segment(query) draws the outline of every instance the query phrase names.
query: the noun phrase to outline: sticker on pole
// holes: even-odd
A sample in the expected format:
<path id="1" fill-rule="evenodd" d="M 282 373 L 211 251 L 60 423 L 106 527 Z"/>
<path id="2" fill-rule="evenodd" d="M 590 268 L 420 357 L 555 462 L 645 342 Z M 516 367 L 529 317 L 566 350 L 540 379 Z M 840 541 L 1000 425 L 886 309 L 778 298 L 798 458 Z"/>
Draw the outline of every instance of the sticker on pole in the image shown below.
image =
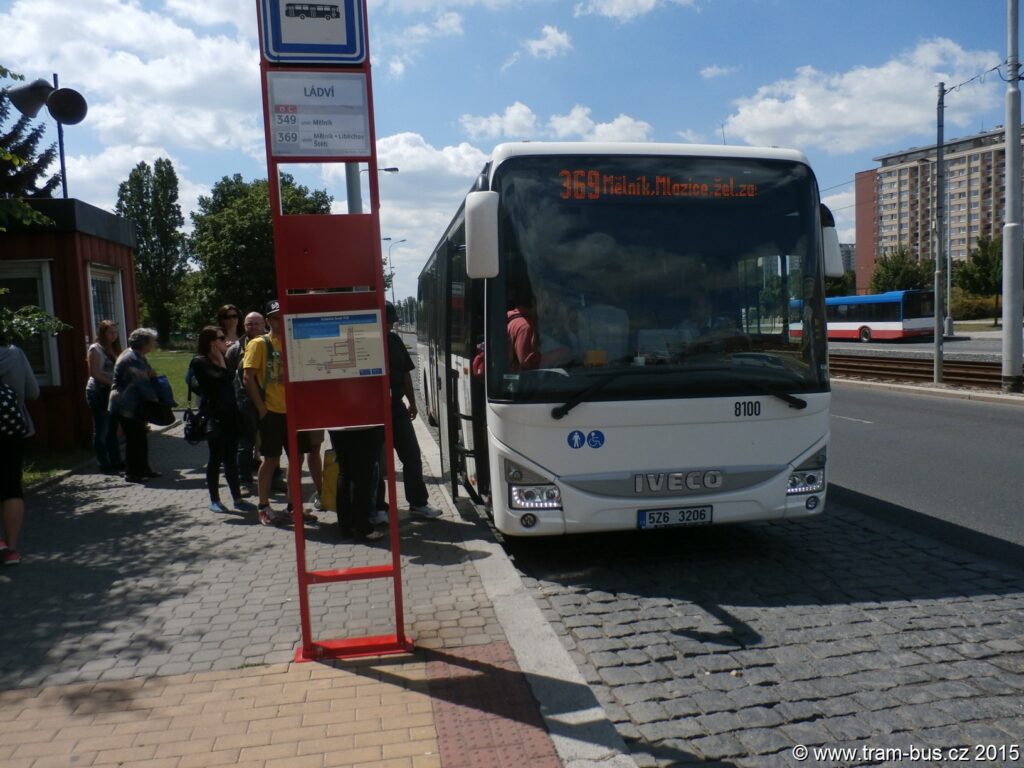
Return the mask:
<path id="1" fill-rule="evenodd" d="M 362 311 L 310 314 L 286 315 L 285 321 L 290 380 L 294 382 L 381 376 L 385 375 L 384 352 L 384 332 L 379 309 Z"/>
<path id="2" fill-rule="evenodd" d="M 311 64 L 358 65 L 364 63 L 366 56 L 363 35 L 362 0 L 330 0 L 318 3 L 294 2 L 290 0 L 260 0 L 260 10 L 264 59 L 273 63 L 296 64 Z"/>
<path id="3" fill-rule="evenodd" d="M 369 156 L 371 149 L 366 75 L 359 73 L 305 73 L 272 71 L 267 73 L 271 153 L 274 157 L 291 156 L 335 157 L 339 158 Z"/>

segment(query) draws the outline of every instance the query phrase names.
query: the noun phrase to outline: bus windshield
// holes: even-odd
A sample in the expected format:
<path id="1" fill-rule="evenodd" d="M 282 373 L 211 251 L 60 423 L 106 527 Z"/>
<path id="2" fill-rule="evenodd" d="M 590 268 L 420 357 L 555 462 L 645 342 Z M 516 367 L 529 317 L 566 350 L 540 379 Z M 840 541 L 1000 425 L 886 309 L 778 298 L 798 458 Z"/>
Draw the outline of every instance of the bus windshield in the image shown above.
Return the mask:
<path id="1" fill-rule="evenodd" d="M 822 278 L 819 269 L 820 222 L 816 184 L 810 170 L 800 163 L 762 159 L 673 156 L 548 155 L 510 158 L 496 170 L 492 187 L 500 193 L 500 276 L 488 282 L 488 396 L 496 401 L 563 402 L 583 393 L 590 400 L 609 400 L 816 392 L 828 390 Z"/>

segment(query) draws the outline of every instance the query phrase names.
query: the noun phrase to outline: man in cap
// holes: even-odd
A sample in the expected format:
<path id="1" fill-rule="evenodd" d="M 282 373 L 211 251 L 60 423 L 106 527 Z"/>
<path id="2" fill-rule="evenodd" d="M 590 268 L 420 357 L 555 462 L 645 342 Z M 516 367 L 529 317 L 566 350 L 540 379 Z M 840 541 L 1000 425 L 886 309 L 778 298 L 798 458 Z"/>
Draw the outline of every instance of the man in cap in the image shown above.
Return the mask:
<path id="1" fill-rule="evenodd" d="M 283 323 L 278 300 L 268 302 L 265 314 L 270 332 L 249 341 L 246 346 L 243 363 L 243 382 L 248 396 L 258 415 L 261 462 L 257 477 L 259 522 L 263 525 L 282 525 L 290 521 L 286 513 L 271 509 L 269 498 L 273 476 L 279 466 L 282 449 L 287 451 L 287 436 L 288 432 L 281 346 Z M 298 432 L 298 448 L 301 455 L 311 451 L 307 433 Z"/>

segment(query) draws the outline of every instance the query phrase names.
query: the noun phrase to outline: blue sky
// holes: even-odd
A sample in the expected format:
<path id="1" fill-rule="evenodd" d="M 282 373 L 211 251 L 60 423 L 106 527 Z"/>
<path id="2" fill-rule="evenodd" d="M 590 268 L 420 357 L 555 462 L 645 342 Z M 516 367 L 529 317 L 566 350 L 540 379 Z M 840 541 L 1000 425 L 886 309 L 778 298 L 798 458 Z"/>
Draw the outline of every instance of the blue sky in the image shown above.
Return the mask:
<path id="1" fill-rule="evenodd" d="M 381 178 L 382 233 L 393 238 L 398 296 L 413 295 L 418 271 L 495 143 L 514 139 L 629 140 L 774 145 L 798 148 L 809 156 L 827 201 L 835 208 L 843 242 L 854 241 L 853 173 L 873 167 L 872 156 L 934 142 L 936 84 L 959 84 L 1001 63 L 1006 57 L 1006 0 L 500 0 L 369 0 L 370 35 L 379 161 L 401 171 Z M 221 176 L 265 177 L 255 0 L 0 0 L 0 63 L 33 79 L 58 73 L 62 84 L 83 92 L 91 108 L 85 123 L 65 129 L 70 195 L 112 209 L 118 185 L 136 163 L 170 156 L 178 170 L 185 215 Z M 952 138 L 1003 124 L 1005 83 L 993 73 L 947 95 L 946 136 Z M 344 184 L 338 167 L 304 172 L 301 179 L 344 199 Z"/>

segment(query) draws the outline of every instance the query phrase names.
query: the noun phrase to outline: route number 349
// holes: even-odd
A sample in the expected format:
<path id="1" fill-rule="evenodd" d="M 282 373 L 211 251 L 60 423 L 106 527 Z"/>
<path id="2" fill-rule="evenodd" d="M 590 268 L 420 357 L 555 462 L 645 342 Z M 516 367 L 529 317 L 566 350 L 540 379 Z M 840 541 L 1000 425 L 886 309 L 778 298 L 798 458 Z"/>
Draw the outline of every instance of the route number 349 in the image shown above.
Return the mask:
<path id="1" fill-rule="evenodd" d="M 736 401 L 734 404 L 734 416 L 738 418 L 743 417 L 755 417 L 761 415 L 761 403 L 758 401 Z"/>

